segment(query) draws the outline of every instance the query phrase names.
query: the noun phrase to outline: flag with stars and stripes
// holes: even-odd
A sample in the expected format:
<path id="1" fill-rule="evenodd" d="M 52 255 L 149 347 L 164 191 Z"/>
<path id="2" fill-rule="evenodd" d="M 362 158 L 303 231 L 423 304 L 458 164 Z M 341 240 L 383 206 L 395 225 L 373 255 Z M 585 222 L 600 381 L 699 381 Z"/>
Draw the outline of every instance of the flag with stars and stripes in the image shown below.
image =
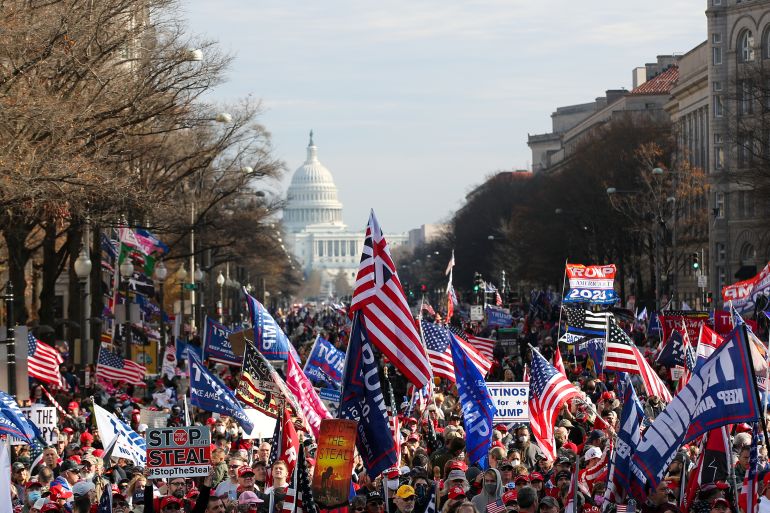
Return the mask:
<path id="1" fill-rule="evenodd" d="M 755 513 L 759 510 L 758 491 L 758 483 L 759 479 L 758 464 L 758 448 L 760 444 L 759 434 L 761 429 L 759 422 L 753 423 L 752 440 L 750 447 L 750 455 L 749 464 L 745 474 L 739 497 L 739 504 L 743 512 L 748 513 Z"/>
<path id="2" fill-rule="evenodd" d="M 607 321 L 608 317 L 612 316 L 612 312 L 594 312 L 577 307 L 568 306 L 564 306 L 564 311 L 566 315 L 567 332 L 579 335 L 596 337 L 605 335 L 607 328 Z"/>
<path id="3" fill-rule="evenodd" d="M 416 328 L 386 240 L 377 219 L 372 211 L 368 222 L 362 255 L 356 280 L 352 301 L 349 310 L 351 315 L 359 310 L 365 321 L 364 325 L 370 340 L 399 370 L 409 381 L 422 388 L 431 378 L 430 364 Z"/>
<path id="4" fill-rule="evenodd" d="M 122 382 L 134 385 L 144 385 L 144 379 L 146 370 L 145 366 L 124 358 L 118 354 L 109 350 L 102 345 L 99 350 L 96 372 L 97 378 Z"/>
<path id="5" fill-rule="evenodd" d="M 28 370 L 30 377 L 38 379 L 40 381 L 61 387 L 63 383 L 59 368 L 64 362 L 63 358 L 57 350 L 39 340 L 30 332 L 28 335 Z"/>
<path id="6" fill-rule="evenodd" d="M 443 378 L 456 382 L 455 371 L 451 351 L 449 344 L 451 340 L 455 340 L 467 354 L 482 376 L 486 376 L 492 363 L 487 359 L 465 339 L 455 334 L 452 329 L 425 320 L 421 320 L 421 326 L 430 362 L 434 376 Z"/>
<path id="7" fill-rule="evenodd" d="M 281 431 L 282 419 L 277 418 L 272 438 L 270 442 L 271 449 L 266 466 L 266 486 L 272 486 L 272 466 L 279 458 L 281 450 Z"/>
<path id="8" fill-rule="evenodd" d="M 533 349 L 530 375 L 529 400 L 529 412 L 530 426 L 540 447 L 546 456 L 553 460 L 557 459 L 553 431 L 560 410 L 565 401 L 580 395 L 580 391 L 568 381 L 566 377 L 548 362 L 537 350 Z"/>

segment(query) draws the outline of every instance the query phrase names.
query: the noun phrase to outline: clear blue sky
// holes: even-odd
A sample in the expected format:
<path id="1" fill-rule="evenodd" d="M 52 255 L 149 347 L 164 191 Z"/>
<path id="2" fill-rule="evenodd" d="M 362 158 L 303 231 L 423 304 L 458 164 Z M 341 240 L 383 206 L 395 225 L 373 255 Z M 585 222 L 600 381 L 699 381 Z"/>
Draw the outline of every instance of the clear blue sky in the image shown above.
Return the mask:
<path id="1" fill-rule="evenodd" d="M 344 206 L 344 219 L 352 229 L 365 226 L 370 208 L 374 208 L 385 232 L 404 231 L 424 223 L 444 221 L 462 203 L 465 193 L 494 171 L 528 168 L 532 157 L 526 144 L 527 134 L 550 132 L 550 114 L 559 106 L 591 101 L 609 88 L 631 87 L 631 70 L 661 54 L 684 53 L 706 39 L 705 1 L 679 0 L 618 1 L 530 0 L 429 1 L 411 0 L 372 1 L 366 0 L 182 0 L 183 11 L 192 32 L 220 41 L 222 49 L 236 55 L 226 83 L 215 91 L 214 98 L 225 103 L 249 95 L 262 99 L 266 111 L 261 121 L 272 134 L 275 154 L 289 166 L 283 185 L 287 185 L 292 172 L 304 161 L 309 129 L 313 128 L 321 162 L 332 171 Z"/>

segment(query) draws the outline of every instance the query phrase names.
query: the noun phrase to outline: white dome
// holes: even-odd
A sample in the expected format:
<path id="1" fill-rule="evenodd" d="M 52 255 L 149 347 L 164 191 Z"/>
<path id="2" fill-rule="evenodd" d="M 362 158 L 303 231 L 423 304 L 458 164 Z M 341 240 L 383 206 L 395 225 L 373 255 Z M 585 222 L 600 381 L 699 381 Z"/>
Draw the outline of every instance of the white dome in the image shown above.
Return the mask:
<path id="1" fill-rule="evenodd" d="M 292 180 L 287 192 L 287 201 L 283 211 L 283 223 L 287 230 L 297 232 L 311 226 L 316 226 L 344 228 L 342 217 L 342 206 L 337 197 L 337 189 L 334 183 L 332 175 L 328 169 L 321 164 L 317 157 L 317 149 L 313 141 L 313 133 L 311 130 L 309 144 L 307 148 L 307 159 L 294 173 Z"/>

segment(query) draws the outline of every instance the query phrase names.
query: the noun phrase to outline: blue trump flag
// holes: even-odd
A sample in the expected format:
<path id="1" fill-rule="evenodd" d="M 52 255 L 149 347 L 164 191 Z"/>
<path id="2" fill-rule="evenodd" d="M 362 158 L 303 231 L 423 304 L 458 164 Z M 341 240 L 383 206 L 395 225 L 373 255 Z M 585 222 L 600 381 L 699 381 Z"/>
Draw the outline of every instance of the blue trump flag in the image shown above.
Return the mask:
<path id="1" fill-rule="evenodd" d="M 367 337 L 363 317 L 356 313 L 353 323 L 345 364 L 342 394 L 338 418 L 358 420 L 358 433 L 356 444 L 370 478 L 374 479 L 387 469 L 395 466 L 398 462 L 396 449 L 391 430 L 378 372 L 378 363 L 371 343 Z"/>
<path id="2" fill-rule="evenodd" d="M 8 434 L 31 443 L 36 439 L 42 438 L 42 434 L 36 425 L 27 418 L 19 407 L 15 399 L 11 396 L 4 392 L 0 391 L 0 433 L 4 434 Z"/>
<path id="3" fill-rule="evenodd" d="M 623 407 L 619 424 L 619 428 L 609 471 L 609 480 L 606 491 L 605 499 L 618 503 L 629 494 L 638 500 L 644 500 L 644 485 L 631 470 L 631 457 L 641 438 L 640 427 L 644 418 L 644 410 L 637 397 L 635 390 L 627 373 L 618 373 L 622 392 L 618 395 L 622 397 Z"/>
<path id="4" fill-rule="evenodd" d="M 602 365 L 604 360 L 604 356 L 606 341 L 604 338 L 590 338 L 579 343 L 577 350 L 578 354 L 586 354 L 593 361 L 596 374 L 600 376 L 603 372 L 603 368 Z"/>
<path id="5" fill-rule="evenodd" d="M 466 452 L 471 463 L 478 463 L 482 469 L 486 467 L 487 454 L 491 443 L 493 420 L 496 413 L 496 408 L 489 393 L 484 377 L 456 340 L 455 336 L 451 336 L 450 344 L 456 379 L 456 383 L 463 414 L 463 422 L 466 433 Z"/>
<path id="6" fill-rule="evenodd" d="M 190 400 L 193 405 L 210 412 L 215 412 L 232 417 L 243 427 L 244 431 L 251 432 L 254 426 L 246 414 L 242 406 L 236 399 L 233 392 L 216 376 L 211 374 L 195 353 L 191 350 L 188 354 L 190 369 Z"/>
<path id="7" fill-rule="evenodd" d="M 684 365 L 684 344 L 682 334 L 674 328 L 671 333 L 668 339 L 658 354 L 656 361 L 660 364 L 669 367 L 679 366 Z"/>
<path id="8" fill-rule="evenodd" d="M 708 431 L 725 425 L 756 421 L 760 417 L 762 406 L 759 402 L 752 366 L 751 354 L 747 342 L 747 333 L 744 326 L 738 326 L 724 341 L 692 374 L 689 381 L 657 417 L 641 439 L 632 458 L 632 470 L 640 480 L 649 482 L 653 488 L 657 487 L 680 446 L 693 440 Z"/>
<path id="9" fill-rule="evenodd" d="M 176 358 L 178 362 L 187 358 L 188 351 L 190 352 L 194 352 L 199 359 L 203 359 L 202 358 L 203 351 L 201 347 L 191 344 L 187 342 L 181 338 L 177 338 L 175 346 Z"/>
<path id="10" fill-rule="evenodd" d="M 243 292 L 245 296 L 254 335 L 254 345 L 263 356 L 269 360 L 287 360 L 289 351 L 292 346 L 290 342 L 278 324 L 261 303 L 247 293 L 244 288 Z M 301 361 L 298 357 L 296 361 Z"/>
<path id="11" fill-rule="evenodd" d="M 203 358 L 212 361 L 232 366 L 242 366 L 242 358 L 237 357 L 234 353 L 228 337 L 233 333 L 228 328 L 208 317 L 206 317 L 204 332 L 203 347 Z"/>
<path id="12" fill-rule="evenodd" d="M 315 342 L 306 363 L 304 370 L 305 375 L 315 384 L 319 382 L 325 382 L 336 387 L 340 386 L 344 369 L 345 357 L 345 353 L 335 347 L 329 342 L 319 336 Z"/>

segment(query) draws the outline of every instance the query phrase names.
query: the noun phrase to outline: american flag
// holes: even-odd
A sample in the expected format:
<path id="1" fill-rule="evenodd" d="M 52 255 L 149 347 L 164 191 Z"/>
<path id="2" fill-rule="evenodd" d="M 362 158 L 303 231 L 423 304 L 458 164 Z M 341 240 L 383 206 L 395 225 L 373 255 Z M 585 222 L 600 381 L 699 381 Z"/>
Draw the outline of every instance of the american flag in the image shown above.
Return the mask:
<path id="1" fill-rule="evenodd" d="M 486 513 L 502 513 L 506 511 L 506 507 L 502 499 L 498 499 L 498 500 L 488 503 L 486 507 Z"/>
<path id="2" fill-rule="evenodd" d="M 351 314 L 360 310 L 366 320 L 365 324 L 370 339 L 409 381 L 422 388 L 431 378 L 430 364 L 417 331 L 392 259 L 388 246 L 378 222 L 372 210 L 367 228 L 363 252 L 356 281 L 350 310 Z"/>
<path id="3" fill-rule="evenodd" d="M 434 316 L 436 315 L 436 313 L 432 306 L 428 303 L 427 302 L 423 302 L 421 308 L 422 311 L 426 311 L 429 315 Z"/>
<path id="4" fill-rule="evenodd" d="M 63 381 L 60 373 L 59 366 L 63 364 L 64 360 L 60 353 L 57 350 L 35 338 L 31 331 L 28 335 L 28 371 L 30 376 L 43 382 L 58 386 L 63 386 Z"/>
<path id="5" fill-rule="evenodd" d="M 596 313 L 591 311 L 576 307 L 565 306 L 566 319 L 567 325 L 567 331 L 572 333 L 586 336 L 590 335 L 597 336 L 604 336 L 607 329 L 607 319 L 613 314 L 610 312 L 600 312 Z"/>
<path id="6" fill-rule="evenodd" d="M 567 378 L 546 361 L 544 357 L 535 349 L 533 349 L 529 393 L 529 413 L 530 425 L 538 443 L 545 455 L 555 461 L 556 453 L 553 432 L 557 417 L 564 402 L 580 394 L 579 390 L 570 383 Z"/>
<path id="7" fill-rule="evenodd" d="M 496 341 L 492 339 L 484 339 L 466 334 L 461 328 L 447 323 L 446 327 L 455 337 L 461 346 L 472 358 L 483 375 L 487 373 L 493 360 L 493 351 Z"/>
<path id="8" fill-rule="evenodd" d="M 746 513 L 755 513 L 759 510 L 758 491 L 758 483 L 759 479 L 758 472 L 758 446 L 760 445 L 759 434 L 759 422 L 754 422 L 753 429 L 752 442 L 750 448 L 750 456 L 748 469 L 746 471 L 739 497 L 739 503 L 742 510 Z"/>
<path id="9" fill-rule="evenodd" d="M 103 379 L 124 382 L 135 385 L 143 385 L 146 371 L 145 367 L 128 359 L 124 359 L 120 355 L 100 346 L 96 370 L 96 377 Z"/>
<path id="10" fill-rule="evenodd" d="M 696 363 L 696 349 L 691 346 L 689 336 L 685 328 L 685 331 L 683 337 L 684 367 L 684 371 L 677 385 L 676 393 L 678 393 L 688 383 Z"/>
<path id="11" fill-rule="evenodd" d="M 293 480 L 287 489 L 283 504 L 282 513 L 318 513 L 318 509 L 313 496 L 312 489 L 305 461 L 304 450 L 300 450 L 298 454 L 298 460 Z"/>
<path id="12" fill-rule="evenodd" d="M 640 375 L 644 384 L 647 396 L 657 396 L 666 403 L 672 401 L 672 396 L 665 384 L 647 361 L 628 335 L 618 326 L 612 316 L 608 321 L 606 340 L 605 362 L 602 369 L 631 373 Z"/>
<path id="13" fill-rule="evenodd" d="M 557 344 L 556 350 L 553 356 L 553 361 L 554 367 L 562 373 L 566 378 L 567 374 L 563 361 L 558 343 Z"/>
<path id="14" fill-rule="evenodd" d="M 281 451 L 281 432 L 282 418 L 277 418 L 274 432 L 270 443 L 271 449 L 266 466 L 266 486 L 272 486 L 272 465 L 279 459 L 279 455 Z"/>
<path id="15" fill-rule="evenodd" d="M 467 340 L 483 355 L 489 360 L 493 360 L 493 352 L 496 345 L 497 341 L 493 339 L 478 337 L 472 335 L 468 335 Z"/>
<path id="16" fill-rule="evenodd" d="M 485 376 L 492 364 L 485 358 L 467 341 L 455 335 L 443 326 L 423 320 L 421 324 L 429 359 L 434 375 L 454 382 L 456 381 L 455 372 L 450 346 L 450 336 L 455 338 L 477 368 Z"/>

